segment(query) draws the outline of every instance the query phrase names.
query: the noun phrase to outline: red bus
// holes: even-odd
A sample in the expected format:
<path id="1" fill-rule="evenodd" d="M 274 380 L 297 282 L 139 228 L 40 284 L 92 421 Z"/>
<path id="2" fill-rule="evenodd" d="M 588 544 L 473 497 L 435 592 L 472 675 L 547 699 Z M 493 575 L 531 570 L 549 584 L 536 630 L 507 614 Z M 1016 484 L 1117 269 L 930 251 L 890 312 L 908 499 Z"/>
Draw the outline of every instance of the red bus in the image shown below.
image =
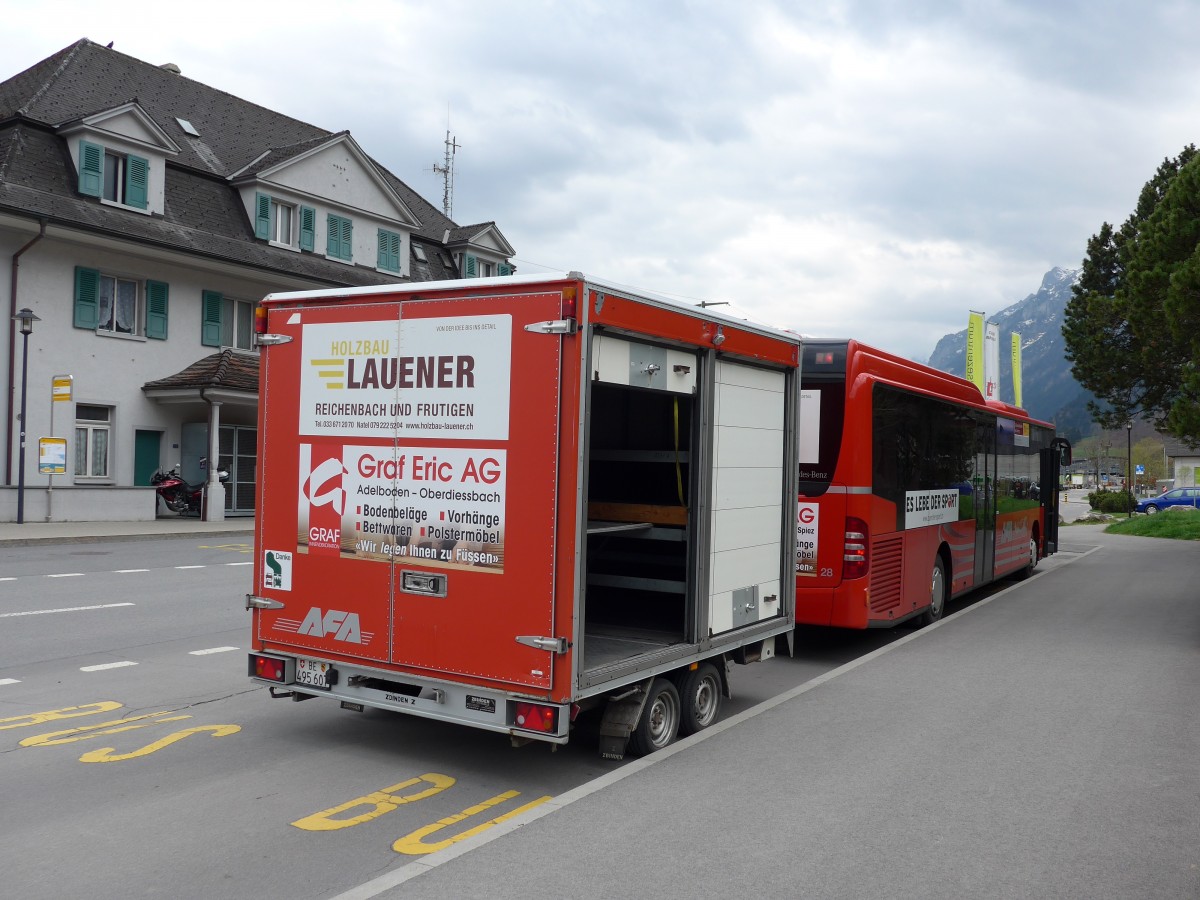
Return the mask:
<path id="1" fill-rule="evenodd" d="M 1002 577 L 1030 575 L 1038 561 L 1057 550 L 1059 465 L 1070 463 L 1070 444 L 1055 435 L 1054 426 L 1030 418 L 1021 408 L 985 399 L 973 383 L 851 340 L 805 340 L 801 372 L 799 487 L 797 530 L 797 623 L 850 628 L 888 627 L 917 618 L 925 625 L 940 619 L 948 600 Z"/>

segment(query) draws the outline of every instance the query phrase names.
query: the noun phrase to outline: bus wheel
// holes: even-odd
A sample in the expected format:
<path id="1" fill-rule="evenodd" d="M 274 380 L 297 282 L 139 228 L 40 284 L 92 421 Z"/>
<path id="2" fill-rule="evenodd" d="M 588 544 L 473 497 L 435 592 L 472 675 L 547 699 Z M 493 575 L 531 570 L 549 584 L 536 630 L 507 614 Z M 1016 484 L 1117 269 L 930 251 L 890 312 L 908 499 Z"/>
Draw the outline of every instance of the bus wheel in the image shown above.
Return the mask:
<path id="1" fill-rule="evenodd" d="M 1031 538 L 1029 542 L 1029 552 L 1027 564 L 1016 573 L 1016 579 L 1021 580 L 1029 578 L 1033 573 L 1038 561 L 1038 549 L 1036 540 Z"/>
<path id="2" fill-rule="evenodd" d="M 652 684 L 649 696 L 637 725 L 630 738 L 630 750 L 634 755 L 645 756 L 672 743 L 679 732 L 681 704 L 678 691 L 672 682 L 664 678 L 656 678 Z"/>
<path id="3" fill-rule="evenodd" d="M 946 583 L 945 568 L 942 557 L 937 555 L 931 575 L 930 607 L 920 616 L 919 621 L 921 625 L 931 625 L 940 619 L 944 610 L 946 594 Z"/>
<path id="4" fill-rule="evenodd" d="M 680 733 L 684 735 L 694 734 L 710 726 L 718 719 L 723 699 L 721 678 L 717 668 L 710 663 L 703 663 L 695 669 L 684 672 L 679 680 L 679 691 L 682 705 L 680 727 Z"/>

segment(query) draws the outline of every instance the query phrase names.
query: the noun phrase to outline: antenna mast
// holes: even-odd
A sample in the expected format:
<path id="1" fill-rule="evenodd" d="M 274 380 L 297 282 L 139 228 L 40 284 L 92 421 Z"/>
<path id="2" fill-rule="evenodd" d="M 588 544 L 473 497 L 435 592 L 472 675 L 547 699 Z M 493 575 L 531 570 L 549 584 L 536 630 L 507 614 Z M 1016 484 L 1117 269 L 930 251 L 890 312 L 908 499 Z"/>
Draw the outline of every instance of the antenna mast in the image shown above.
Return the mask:
<path id="1" fill-rule="evenodd" d="M 440 165 L 435 163 L 432 168 L 435 174 L 440 174 L 443 178 L 443 211 L 447 218 L 452 218 L 453 200 L 454 162 L 456 151 L 460 146 L 447 128 L 445 143 L 444 163 Z"/>

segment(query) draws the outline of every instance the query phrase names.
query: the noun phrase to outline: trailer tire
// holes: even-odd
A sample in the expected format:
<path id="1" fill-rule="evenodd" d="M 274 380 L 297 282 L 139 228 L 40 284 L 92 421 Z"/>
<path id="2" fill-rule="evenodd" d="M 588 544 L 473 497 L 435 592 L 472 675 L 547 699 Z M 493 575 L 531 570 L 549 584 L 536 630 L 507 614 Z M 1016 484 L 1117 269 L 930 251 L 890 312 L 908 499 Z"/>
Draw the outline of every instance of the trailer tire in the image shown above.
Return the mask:
<path id="1" fill-rule="evenodd" d="M 723 686 L 719 670 L 711 663 L 702 663 L 697 668 L 683 671 L 678 678 L 678 685 L 681 701 L 680 733 L 686 736 L 700 731 L 710 726 L 719 718 L 723 699 Z"/>
<path id="2" fill-rule="evenodd" d="M 630 739 L 629 749 L 634 755 L 646 756 L 671 744 L 679 733 L 681 706 L 679 691 L 670 680 L 660 677 L 654 679 L 645 706 Z"/>

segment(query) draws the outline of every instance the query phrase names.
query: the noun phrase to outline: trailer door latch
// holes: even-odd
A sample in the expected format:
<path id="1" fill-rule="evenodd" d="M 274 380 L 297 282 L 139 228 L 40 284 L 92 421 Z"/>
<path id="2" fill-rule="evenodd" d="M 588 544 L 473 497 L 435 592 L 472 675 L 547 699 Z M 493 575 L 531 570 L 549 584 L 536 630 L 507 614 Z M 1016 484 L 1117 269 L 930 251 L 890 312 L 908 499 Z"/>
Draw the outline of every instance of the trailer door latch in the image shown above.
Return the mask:
<path id="1" fill-rule="evenodd" d="M 569 648 L 569 643 L 566 638 L 562 638 L 531 636 L 517 636 L 515 639 L 518 643 L 536 648 L 550 651 L 559 654 L 565 654 Z"/>
<path id="2" fill-rule="evenodd" d="M 577 324 L 575 318 L 565 318 L 567 319 L 552 320 L 533 323 L 524 326 L 524 330 L 530 332 L 549 334 L 574 334 L 577 330 Z"/>

